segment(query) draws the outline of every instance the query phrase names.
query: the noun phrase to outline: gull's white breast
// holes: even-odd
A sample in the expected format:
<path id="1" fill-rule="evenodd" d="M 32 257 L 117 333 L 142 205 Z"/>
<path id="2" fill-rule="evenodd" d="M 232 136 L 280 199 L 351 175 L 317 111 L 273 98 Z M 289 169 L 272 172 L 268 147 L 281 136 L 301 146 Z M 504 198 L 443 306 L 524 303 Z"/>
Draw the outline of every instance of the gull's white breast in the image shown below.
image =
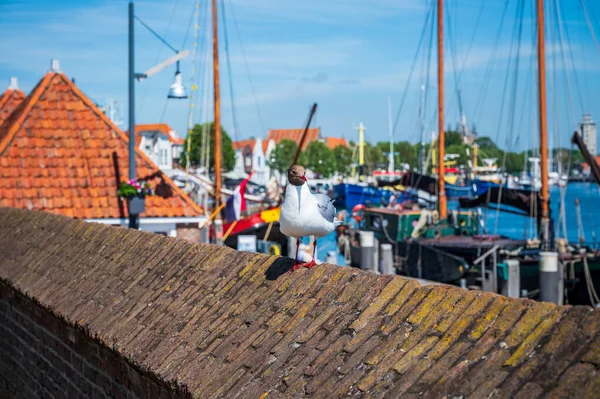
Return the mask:
<path id="1" fill-rule="evenodd" d="M 280 216 L 280 229 L 283 234 L 292 237 L 298 237 L 309 236 L 322 237 L 332 232 L 335 227 L 334 223 L 330 222 L 323 217 L 319 208 L 317 200 L 312 194 L 306 184 L 298 187 L 289 184 L 286 190 L 285 200 L 282 205 Z"/>

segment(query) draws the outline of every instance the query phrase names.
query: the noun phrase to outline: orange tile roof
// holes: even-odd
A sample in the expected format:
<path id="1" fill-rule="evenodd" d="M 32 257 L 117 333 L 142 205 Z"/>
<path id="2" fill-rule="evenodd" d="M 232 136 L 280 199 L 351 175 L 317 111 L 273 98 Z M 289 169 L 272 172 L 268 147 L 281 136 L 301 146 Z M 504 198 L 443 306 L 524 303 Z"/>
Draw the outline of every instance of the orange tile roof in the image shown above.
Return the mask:
<path id="1" fill-rule="evenodd" d="M 9 120 L 0 129 L 0 206 L 43 210 L 76 218 L 121 218 L 127 216 L 127 205 L 117 197 L 117 185 L 128 178 L 128 137 L 63 74 L 50 72 L 46 74 Z M 146 180 L 155 188 L 157 195 L 147 197 L 145 211 L 141 217 L 192 217 L 202 215 L 204 211 L 196 204 L 166 176 L 140 150 L 136 149 L 136 168 L 138 178 Z"/>
<path id="2" fill-rule="evenodd" d="M 246 139 L 248 140 L 244 140 L 236 141 L 232 143 L 234 150 L 238 150 L 242 149 L 247 146 L 249 146 L 253 151 L 256 141 L 256 139 Z M 268 140 L 262 140 L 262 148 L 263 154 L 266 154 L 267 149 L 268 145 Z"/>
<path id="3" fill-rule="evenodd" d="M 251 149 L 253 149 L 256 141 L 255 139 L 246 139 L 248 140 L 244 140 L 236 141 L 232 143 L 234 150 L 240 150 L 247 146 L 250 146 Z"/>
<path id="4" fill-rule="evenodd" d="M 139 124 L 135 126 L 136 142 L 138 145 L 141 140 L 140 133 L 149 131 L 153 132 L 154 131 L 159 131 L 166 135 L 171 143 L 180 145 L 184 145 L 184 139 L 180 138 L 175 138 L 170 135 L 170 133 L 172 130 L 168 124 L 160 123 L 162 124 Z M 125 132 L 128 134 L 128 131 Z"/>
<path id="5" fill-rule="evenodd" d="M 0 125 L 2 125 L 5 120 L 7 120 L 10 115 L 21 103 L 26 97 L 25 93 L 19 89 L 15 90 L 11 89 L 7 89 L 0 97 Z"/>
<path id="6" fill-rule="evenodd" d="M 301 140 L 304 129 L 271 129 L 268 133 L 267 137 L 265 141 L 274 140 L 275 144 L 279 144 L 280 140 L 287 139 L 294 141 L 299 145 Z M 309 128 L 306 137 L 305 141 L 303 145 L 304 150 L 308 145 L 310 143 L 319 139 L 320 135 L 320 128 Z"/>
<path id="7" fill-rule="evenodd" d="M 348 143 L 345 138 L 331 137 L 326 137 L 325 139 L 325 143 L 330 149 L 334 149 L 336 147 L 341 145 L 342 146 L 349 147 Z"/>

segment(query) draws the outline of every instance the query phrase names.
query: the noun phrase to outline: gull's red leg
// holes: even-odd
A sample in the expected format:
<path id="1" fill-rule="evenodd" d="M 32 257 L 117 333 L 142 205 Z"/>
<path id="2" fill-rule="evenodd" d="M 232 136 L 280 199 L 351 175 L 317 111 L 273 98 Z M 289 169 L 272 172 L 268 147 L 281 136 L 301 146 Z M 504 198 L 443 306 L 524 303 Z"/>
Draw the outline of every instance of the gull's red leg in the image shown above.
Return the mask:
<path id="1" fill-rule="evenodd" d="M 293 271 L 297 270 L 298 268 L 302 266 L 302 264 L 298 259 L 299 251 L 300 239 L 298 238 L 295 240 L 297 241 L 296 252 L 295 258 L 292 270 Z"/>
<path id="2" fill-rule="evenodd" d="M 309 269 L 310 269 L 315 266 L 316 266 L 317 248 L 317 240 L 315 236 L 313 243 L 314 250 L 313 251 L 313 258 L 310 263 L 305 264 L 305 267 Z"/>

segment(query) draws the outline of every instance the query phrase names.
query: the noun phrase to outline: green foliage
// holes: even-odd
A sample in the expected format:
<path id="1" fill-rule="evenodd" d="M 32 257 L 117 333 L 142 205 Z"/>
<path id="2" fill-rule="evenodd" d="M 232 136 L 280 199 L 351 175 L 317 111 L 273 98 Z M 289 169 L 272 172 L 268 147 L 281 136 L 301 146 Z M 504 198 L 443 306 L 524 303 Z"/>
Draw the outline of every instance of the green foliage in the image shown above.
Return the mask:
<path id="1" fill-rule="evenodd" d="M 145 197 L 147 195 L 152 195 L 153 193 L 152 189 L 149 183 L 144 181 L 138 181 L 133 179 L 126 182 L 121 182 L 118 187 L 118 196 L 122 198 L 129 198 L 137 196 L 141 197 Z"/>
<path id="2" fill-rule="evenodd" d="M 458 154 L 460 158 L 454 159 L 458 163 L 457 166 L 462 165 L 466 165 L 468 159 L 467 152 L 467 145 L 461 143 L 459 144 L 453 144 L 447 147 L 446 148 L 446 154 Z M 472 157 L 472 150 L 470 153 Z"/>
<path id="3" fill-rule="evenodd" d="M 498 148 L 491 138 L 487 137 L 478 137 L 475 141 L 481 149 L 485 150 L 489 150 L 492 149 L 497 150 Z"/>
<path id="4" fill-rule="evenodd" d="M 394 160 L 395 165 L 402 163 L 407 163 L 413 168 L 417 165 L 418 161 L 418 151 L 421 145 L 412 146 L 408 141 L 396 142 L 393 150 L 398 153 L 395 155 Z"/>
<path id="5" fill-rule="evenodd" d="M 269 164 L 270 168 L 274 169 L 281 173 L 281 174 L 285 174 L 292 164 L 294 157 L 298 147 L 296 142 L 288 139 L 284 139 L 279 142 L 271 154 L 271 158 L 269 160 Z"/>
<path id="6" fill-rule="evenodd" d="M 341 174 L 345 175 L 349 175 L 352 169 L 351 165 L 353 162 L 353 158 L 352 160 L 353 153 L 352 149 L 342 145 L 338 145 L 333 150 L 333 154 L 335 159 L 336 167 L 336 171 Z"/>
<path id="7" fill-rule="evenodd" d="M 204 128 L 208 129 L 210 152 L 210 156 L 209 163 L 211 170 L 214 169 L 214 124 L 213 122 L 201 125 L 196 124 L 193 129 L 191 135 L 191 150 L 189 156 L 187 152 L 189 136 L 186 139 L 180 160 L 181 165 L 185 167 L 189 158 L 191 162 L 191 166 L 198 166 L 200 162 L 204 143 L 202 143 L 202 134 Z M 232 141 L 227 132 L 222 127 L 221 131 L 222 143 L 222 167 L 227 171 L 231 171 L 235 165 L 235 152 L 233 148 Z"/>
<path id="8" fill-rule="evenodd" d="M 507 152 L 503 155 L 506 157 L 504 161 L 505 169 L 508 172 L 512 174 L 516 174 L 523 170 L 526 154 L 525 152 L 521 153 Z M 498 161 L 499 165 L 501 165 L 503 161 L 501 157 Z"/>
<path id="9" fill-rule="evenodd" d="M 326 144 L 320 141 L 312 141 L 306 148 L 301 157 L 304 162 L 301 163 L 308 169 L 323 177 L 329 177 L 336 171 L 336 160 L 333 151 L 328 148 Z"/>
<path id="10" fill-rule="evenodd" d="M 382 150 L 378 145 L 374 146 L 368 143 L 365 143 L 364 151 L 365 157 L 365 162 L 369 171 L 373 171 L 379 168 L 385 168 L 388 163 L 388 159 Z M 387 152 L 389 152 L 389 143 Z"/>
<path id="11" fill-rule="evenodd" d="M 450 130 L 445 132 L 444 137 L 444 147 L 447 148 L 451 146 L 464 144 L 463 143 L 463 135 L 456 131 Z"/>

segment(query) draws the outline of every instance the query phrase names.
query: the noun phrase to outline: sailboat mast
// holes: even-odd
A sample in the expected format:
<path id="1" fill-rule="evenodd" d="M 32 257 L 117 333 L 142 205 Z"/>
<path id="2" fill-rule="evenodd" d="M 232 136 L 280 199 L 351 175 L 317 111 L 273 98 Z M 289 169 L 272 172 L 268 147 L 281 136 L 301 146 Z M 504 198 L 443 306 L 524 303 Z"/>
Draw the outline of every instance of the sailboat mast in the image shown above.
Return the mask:
<path id="1" fill-rule="evenodd" d="M 222 152 L 221 147 L 221 131 L 220 108 L 220 94 L 219 71 L 218 40 L 217 13 L 217 0 L 212 0 L 212 14 L 213 36 L 213 46 L 214 100 L 214 156 L 215 182 L 214 186 L 215 200 L 214 206 L 216 210 L 219 208 L 221 200 L 221 156 Z M 221 219 L 219 211 L 216 216 L 217 221 Z"/>
<path id="2" fill-rule="evenodd" d="M 388 118 L 390 146 L 389 164 L 388 169 L 389 173 L 393 175 L 395 168 L 394 161 L 395 163 L 394 156 L 394 150 L 393 145 L 394 147 L 393 138 L 392 113 L 391 98 L 392 97 L 388 96 Z"/>
<path id="3" fill-rule="evenodd" d="M 443 49 L 443 0 L 438 0 L 438 186 L 439 217 L 443 220 L 447 218 L 447 202 L 445 190 L 444 171 L 445 167 L 444 158 L 445 153 L 444 144 L 444 73 L 443 58 L 444 54 Z"/>
<path id="4" fill-rule="evenodd" d="M 545 66 L 544 12 L 544 5 L 543 0 L 537 0 L 537 18 L 538 48 L 538 65 L 539 107 L 540 145 L 541 169 L 541 207 L 542 213 L 541 223 L 542 245 L 544 249 L 550 246 L 549 240 L 550 236 L 549 215 L 548 159 L 547 119 L 546 114 L 546 89 Z"/>

